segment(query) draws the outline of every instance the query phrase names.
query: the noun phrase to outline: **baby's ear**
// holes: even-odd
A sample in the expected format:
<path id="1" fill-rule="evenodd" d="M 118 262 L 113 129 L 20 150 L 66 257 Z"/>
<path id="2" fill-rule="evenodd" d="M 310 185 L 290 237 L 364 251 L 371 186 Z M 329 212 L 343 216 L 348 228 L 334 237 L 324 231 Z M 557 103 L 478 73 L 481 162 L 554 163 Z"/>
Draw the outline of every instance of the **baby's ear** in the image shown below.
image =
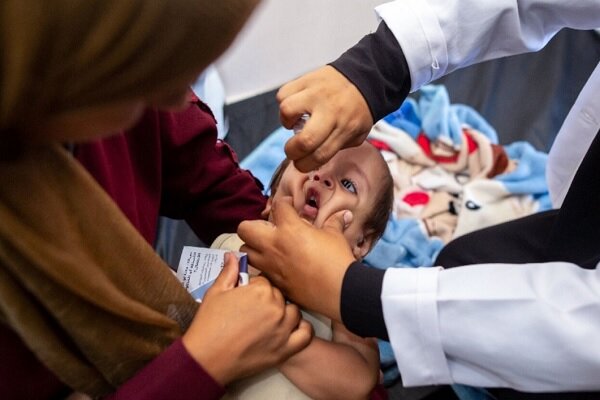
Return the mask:
<path id="1" fill-rule="evenodd" d="M 264 219 L 268 219 L 269 218 L 272 207 L 272 201 L 273 203 L 272 196 L 270 196 L 267 201 L 266 205 L 264 209 L 261 213 L 261 217 Z"/>
<path id="2" fill-rule="evenodd" d="M 366 256 L 371 249 L 373 242 L 373 234 L 372 232 L 364 234 L 366 233 L 362 232 L 364 233 L 358 239 L 356 243 L 353 247 L 353 254 L 356 259 L 360 261 Z"/>

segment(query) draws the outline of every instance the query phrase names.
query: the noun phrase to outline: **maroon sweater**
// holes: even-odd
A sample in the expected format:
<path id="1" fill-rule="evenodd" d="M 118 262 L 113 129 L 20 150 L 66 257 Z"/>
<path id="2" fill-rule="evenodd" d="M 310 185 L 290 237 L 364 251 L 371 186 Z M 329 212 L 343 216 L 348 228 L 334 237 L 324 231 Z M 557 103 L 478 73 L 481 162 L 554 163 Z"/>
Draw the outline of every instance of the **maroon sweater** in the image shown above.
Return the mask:
<path id="1" fill-rule="evenodd" d="M 150 244 L 155 242 L 159 215 L 177 219 L 185 219 L 203 242 L 210 243 L 222 232 L 235 232 L 241 220 L 259 218 L 266 201 L 252 175 L 248 172 L 239 168 L 236 155 L 226 143 L 217 140 L 216 123 L 207 106 L 198 102 L 181 113 L 166 113 L 147 111 L 137 125 L 126 133 L 77 146 L 74 152 L 77 158 L 111 196 Z"/>
<path id="2" fill-rule="evenodd" d="M 153 243 L 156 237 L 159 215 L 185 220 L 205 243 L 211 243 L 220 233 L 236 231 L 241 220 L 259 218 L 266 201 L 252 175 L 248 172 L 240 169 L 235 155 L 228 145 L 217 140 L 216 124 L 212 115 L 206 106 L 199 101 L 181 113 L 167 113 L 149 109 L 136 126 L 126 132 L 97 141 L 76 146 L 74 154 L 111 196 L 148 242 Z M 207 374 L 202 367 L 193 360 L 178 339 L 163 353 L 122 386 L 111 398 L 120 399 L 187 399 L 191 398 L 216 399 L 223 395 L 224 389 Z M 0 324 L 0 397 L 13 399 L 47 399 L 62 398 L 70 390 L 43 366 L 10 329 Z"/>

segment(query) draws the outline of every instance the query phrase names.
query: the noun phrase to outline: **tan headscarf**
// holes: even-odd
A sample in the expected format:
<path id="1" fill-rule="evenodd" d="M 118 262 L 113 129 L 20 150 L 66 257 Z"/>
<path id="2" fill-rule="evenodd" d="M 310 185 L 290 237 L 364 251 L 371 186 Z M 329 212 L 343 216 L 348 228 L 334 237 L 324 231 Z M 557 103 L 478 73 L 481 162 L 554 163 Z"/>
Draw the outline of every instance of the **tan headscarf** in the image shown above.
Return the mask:
<path id="1" fill-rule="evenodd" d="M 81 108 L 150 95 L 157 91 L 172 88 L 172 84 L 191 84 L 198 75 L 228 47 L 260 0 L 43 0 L 1 0 L 0 5 L 0 132 L 26 127 L 32 118 L 41 119 Z"/>
<path id="2" fill-rule="evenodd" d="M 75 110 L 151 94 L 200 72 L 226 48 L 259 0 L 3 0 L 0 4 L 0 152 L 4 157 L 0 158 L 0 322 L 8 325 L 50 370 L 73 389 L 98 397 L 111 392 L 162 351 L 188 327 L 197 306 L 170 271 L 105 193 L 72 157 L 57 143 L 29 144 L 27 136 L 33 126 L 40 126 L 46 118 Z M 22 152 L 5 157 L 16 140 Z"/>
<path id="3" fill-rule="evenodd" d="M 179 282 L 106 194 L 71 156 L 58 146 L 43 146 L 29 149 L 18 161 L 0 163 L 0 293 L 0 316 L 24 341 L 43 363 L 72 388 L 94 395 L 107 394 L 156 356 L 187 328 L 196 310 L 196 304 Z"/>

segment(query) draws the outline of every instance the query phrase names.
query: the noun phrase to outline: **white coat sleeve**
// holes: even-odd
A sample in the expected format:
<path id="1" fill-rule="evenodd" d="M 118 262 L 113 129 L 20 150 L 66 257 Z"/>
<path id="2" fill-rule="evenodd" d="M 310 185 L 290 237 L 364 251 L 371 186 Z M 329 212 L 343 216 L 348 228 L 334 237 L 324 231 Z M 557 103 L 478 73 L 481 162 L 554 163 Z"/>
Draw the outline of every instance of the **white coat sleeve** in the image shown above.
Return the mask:
<path id="1" fill-rule="evenodd" d="M 600 27 L 600 2 L 596 0 L 397 0 L 376 7 L 376 13 L 386 24 L 393 33 L 404 53 L 410 70 L 412 91 L 459 68 L 483 61 L 540 49 L 561 29 L 565 27 L 577 29 L 592 29 Z"/>
<path id="2" fill-rule="evenodd" d="M 570 111 L 553 143 L 549 156 L 546 171 L 546 177 L 553 208 L 560 208 L 562 204 L 577 170 L 593 140 L 600 129 L 600 96 L 597 95 L 600 90 L 600 62 L 588 80 Z"/>
<path id="3" fill-rule="evenodd" d="M 381 297 L 386 327 L 405 386 L 460 383 L 480 387 L 509 387 L 526 391 L 559 391 L 600 390 L 600 270 L 583 269 L 573 264 L 554 262 L 552 263 L 516 265 L 491 264 L 470 266 L 445 270 L 439 268 L 389 269 L 385 273 Z"/>

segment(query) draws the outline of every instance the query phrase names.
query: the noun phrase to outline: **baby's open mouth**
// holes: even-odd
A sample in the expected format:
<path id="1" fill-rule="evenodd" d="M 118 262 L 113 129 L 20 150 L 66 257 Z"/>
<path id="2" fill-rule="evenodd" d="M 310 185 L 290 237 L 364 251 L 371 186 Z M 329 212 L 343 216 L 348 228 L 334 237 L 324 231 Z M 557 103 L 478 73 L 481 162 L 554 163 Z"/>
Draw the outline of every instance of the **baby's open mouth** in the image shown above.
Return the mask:
<path id="1" fill-rule="evenodd" d="M 305 199 L 305 204 L 302 211 L 302 215 L 308 219 L 312 222 L 316 219 L 318 213 L 319 205 L 319 193 L 313 189 L 309 189 L 306 194 Z"/>

